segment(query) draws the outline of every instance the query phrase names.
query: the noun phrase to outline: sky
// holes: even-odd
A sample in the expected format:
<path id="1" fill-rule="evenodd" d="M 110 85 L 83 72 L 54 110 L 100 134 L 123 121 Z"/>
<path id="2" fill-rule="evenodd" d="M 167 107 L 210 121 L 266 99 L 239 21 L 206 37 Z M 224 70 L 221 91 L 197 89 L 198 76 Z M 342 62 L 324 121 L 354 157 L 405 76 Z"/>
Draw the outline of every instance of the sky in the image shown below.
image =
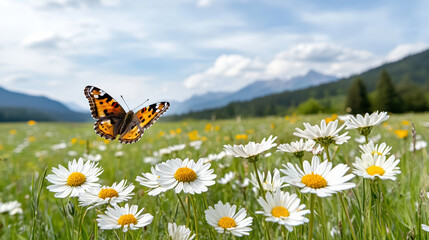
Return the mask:
<path id="1" fill-rule="evenodd" d="M 209 91 L 235 91 L 256 80 L 285 79 L 304 74 L 312 69 L 322 73 L 342 77 L 348 76 L 429 48 L 429 34 L 427 30 L 429 2 L 425 0 L 409 1 L 352 1 L 334 0 L 314 1 L 292 0 L 35 0 L 0 0 L 0 86 L 9 90 L 44 96 L 67 103 L 73 103 L 85 110 L 89 107 L 83 92 L 85 85 L 94 85 L 104 90 L 117 99 L 122 95 L 132 109 L 147 99 L 151 102 L 163 100 L 182 101 L 196 94 L 203 94 Z"/>

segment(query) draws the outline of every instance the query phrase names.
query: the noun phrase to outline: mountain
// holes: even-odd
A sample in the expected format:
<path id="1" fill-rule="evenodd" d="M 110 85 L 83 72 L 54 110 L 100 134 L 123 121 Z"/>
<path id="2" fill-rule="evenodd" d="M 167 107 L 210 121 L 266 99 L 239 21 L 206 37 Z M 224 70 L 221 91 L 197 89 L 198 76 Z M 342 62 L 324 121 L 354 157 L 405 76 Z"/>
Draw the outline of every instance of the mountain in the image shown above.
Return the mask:
<path id="1" fill-rule="evenodd" d="M 25 121 L 29 120 L 46 121 L 57 121 L 78 122 L 87 121 L 91 119 L 89 112 L 87 113 L 74 112 L 61 103 L 57 101 L 41 96 L 34 96 L 16 92 L 10 91 L 0 87 L 0 121 Z"/>
<path id="2" fill-rule="evenodd" d="M 87 113 L 89 108 L 84 108 L 81 106 L 73 102 L 64 102 L 63 104 L 69 109 L 72 111 L 77 112 L 83 113 Z"/>
<path id="3" fill-rule="evenodd" d="M 301 89 L 306 87 L 318 85 L 336 80 L 336 77 L 332 76 L 324 75 L 313 70 L 311 70 L 305 75 L 296 77 L 286 80 L 282 79 L 264 80 L 256 81 L 234 92 L 210 92 L 203 94 L 193 96 L 183 102 L 177 102 L 168 114 L 181 114 L 198 111 L 225 106 L 232 102 L 245 101 L 283 91 Z"/>
<path id="4" fill-rule="evenodd" d="M 336 103 L 345 105 L 338 101 L 346 96 L 352 82 L 357 77 L 361 77 L 366 87 L 368 92 L 374 92 L 378 80 L 382 70 L 386 70 L 389 74 L 395 84 L 405 81 L 411 81 L 416 84 L 428 93 L 429 91 L 429 49 L 417 54 L 408 56 L 396 62 L 386 63 L 362 73 L 335 81 L 303 89 L 293 91 L 289 90 L 257 98 L 247 101 L 230 103 L 226 106 L 219 108 L 208 109 L 203 111 L 195 112 L 178 116 L 172 116 L 171 120 L 188 118 L 205 119 L 210 119 L 213 115 L 217 118 L 230 118 L 239 115 L 246 117 L 261 116 L 279 114 L 286 114 L 289 109 L 295 107 L 311 98 L 319 100 L 328 101 L 329 104 Z"/>

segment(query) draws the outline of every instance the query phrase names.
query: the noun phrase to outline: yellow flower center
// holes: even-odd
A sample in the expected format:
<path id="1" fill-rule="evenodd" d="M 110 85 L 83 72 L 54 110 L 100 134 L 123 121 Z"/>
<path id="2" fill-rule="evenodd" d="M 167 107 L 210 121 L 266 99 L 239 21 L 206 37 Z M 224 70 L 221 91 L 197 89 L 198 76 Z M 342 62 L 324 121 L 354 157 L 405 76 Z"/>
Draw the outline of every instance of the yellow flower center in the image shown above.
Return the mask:
<path id="1" fill-rule="evenodd" d="M 234 219 L 229 217 L 223 217 L 219 220 L 218 225 L 218 226 L 223 228 L 226 229 L 234 227 L 236 227 L 236 223 Z"/>
<path id="2" fill-rule="evenodd" d="M 371 166 L 366 170 L 368 174 L 372 176 L 376 174 L 380 175 L 378 176 L 383 176 L 385 172 L 386 171 L 382 168 L 378 166 L 372 165 L 374 166 Z"/>
<path id="3" fill-rule="evenodd" d="M 377 154 L 381 156 L 382 154 L 383 156 L 383 154 L 377 151 L 372 151 L 372 155 Z"/>
<path id="4" fill-rule="evenodd" d="M 272 209 L 271 214 L 275 217 L 279 217 L 277 218 L 284 217 L 288 217 L 290 215 L 289 211 L 285 208 L 281 206 L 277 206 Z"/>
<path id="5" fill-rule="evenodd" d="M 320 175 L 316 174 L 315 175 L 313 171 L 311 174 L 308 174 L 302 177 L 301 182 L 307 186 L 312 188 L 315 189 L 323 188 L 327 186 L 327 181 Z"/>
<path id="6" fill-rule="evenodd" d="M 67 179 L 67 184 L 72 187 L 76 187 L 82 185 L 84 182 L 85 184 L 86 179 L 85 175 L 79 172 L 74 172 L 70 174 Z"/>
<path id="7" fill-rule="evenodd" d="M 107 198 L 118 197 L 118 193 L 115 189 L 107 188 L 105 189 L 101 189 L 99 193 L 99 198 L 105 199 Z"/>
<path id="8" fill-rule="evenodd" d="M 122 215 L 117 221 L 117 223 L 123 227 L 126 225 L 133 224 L 137 224 L 137 220 L 134 216 L 133 214 L 124 214 L 126 215 Z"/>
<path id="9" fill-rule="evenodd" d="M 197 175 L 194 170 L 191 169 L 187 167 L 181 167 L 183 168 L 179 168 L 174 175 L 175 179 L 180 182 L 191 182 L 197 179 Z"/>

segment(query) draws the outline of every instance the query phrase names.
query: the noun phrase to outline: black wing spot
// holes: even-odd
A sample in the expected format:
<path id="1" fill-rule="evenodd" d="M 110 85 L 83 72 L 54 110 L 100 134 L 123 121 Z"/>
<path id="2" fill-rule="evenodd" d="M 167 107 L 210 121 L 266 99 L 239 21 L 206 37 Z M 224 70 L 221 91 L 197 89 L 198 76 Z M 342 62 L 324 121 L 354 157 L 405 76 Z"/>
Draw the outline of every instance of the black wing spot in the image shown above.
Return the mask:
<path id="1" fill-rule="evenodd" d="M 106 116 L 109 116 L 110 115 L 107 110 L 108 109 L 104 109 L 103 111 Z"/>

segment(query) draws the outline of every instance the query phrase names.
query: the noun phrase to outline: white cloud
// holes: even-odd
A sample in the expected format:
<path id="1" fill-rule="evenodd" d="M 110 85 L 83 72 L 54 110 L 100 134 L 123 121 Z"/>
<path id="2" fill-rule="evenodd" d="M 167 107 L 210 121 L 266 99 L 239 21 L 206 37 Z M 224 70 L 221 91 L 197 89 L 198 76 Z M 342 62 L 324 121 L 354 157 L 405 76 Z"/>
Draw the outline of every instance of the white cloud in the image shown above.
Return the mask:
<path id="1" fill-rule="evenodd" d="M 399 45 L 392 50 L 387 56 L 386 61 L 391 62 L 396 61 L 413 54 L 420 52 L 429 48 L 429 45 L 425 43 L 421 42 L 420 43 L 410 44 L 403 44 Z"/>
<path id="2" fill-rule="evenodd" d="M 211 67 L 204 71 L 193 74 L 184 80 L 184 86 L 193 90 L 198 89 L 199 91 L 218 90 L 235 90 L 255 80 L 265 80 L 277 78 L 286 79 L 299 75 L 303 75 L 312 69 L 326 74 L 341 76 L 348 75 L 362 71 L 379 63 L 379 58 L 368 51 L 349 48 L 332 43 L 322 42 L 315 42 L 296 45 L 287 50 L 278 53 L 268 61 L 264 62 L 256 58 L 251 58 L 238 55 L 223 55 L 217 58 Z"/>
<path id="3" fill-rule="evenodd" d="M 206 7 L 210 5 L 214 0 L 198 0 L 197 5 L 197 6 L 202 7 Z"/>
<path id="4" fill-rule="evenodd" d="M 120 4 L 121 0 L 78 0 L 80 1 L 72 0 L 30 0 L 30 4 L 36 7 L 60 8 L 74 7 L 95 6 L 99 5 L 102 6 L 116 6 Z"/>
<path id="5" fill-rule="evenodd" d="M 229 90 L 244 86 L 251 81 L 259 77 L 264 68 L 264 64 L 260 60 L 247 58 L 240 55 L 222 55 L 217 58 L 213 65 L 204 72 L 193 74 L 184 81 L 184 87 L 202 90 L 210 89 L 219 91 L 222 90 Z"/>
<path id="6" fill-rule="evenodd" d="M 311 69 L 327 74 L 339 76 L 345 76 L 360 72 L 379 63 L 378 57 L 368 51 L 349 48 L 332 43 L 322 42 L 317 42 L 313 43 L 306 43 L 297 45 L 285 51 L 283 51 L 277 54 L 272 61 L 267 64 L 266 73 L 268 77 L 275 78 L 288 78 L 306 73 Z"/>

